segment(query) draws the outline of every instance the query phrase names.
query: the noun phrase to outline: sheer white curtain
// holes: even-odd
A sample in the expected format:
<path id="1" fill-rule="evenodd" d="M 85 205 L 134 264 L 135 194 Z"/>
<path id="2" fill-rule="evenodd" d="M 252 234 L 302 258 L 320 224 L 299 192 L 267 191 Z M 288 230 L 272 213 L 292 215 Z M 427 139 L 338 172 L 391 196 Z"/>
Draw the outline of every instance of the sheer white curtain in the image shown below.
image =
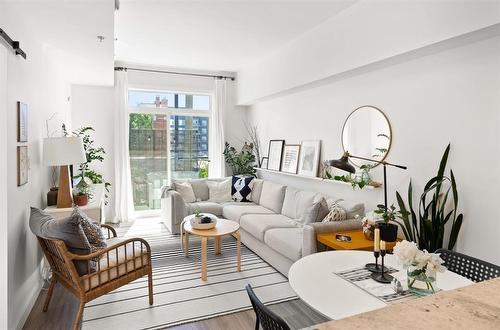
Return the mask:
<path id="1" fill-rule="evenodd" d="M 209 157 L 210 161 L 209 166 L 209 178 L 220 178 L 225 176 L 225 163 L 223 153 L 225 141 L 224 128 L 224 120 L 227 107 L 227 86 L 226 79 L 217 79 L 216 77 L 214 90 L 215 92 L 209 127 L 209 137 L 210 141 L 209 150 Z"/>
<path id="2" fill-rule="evenodd" d="M 115 215 L 114 222 L 126 222 L 135 219 L 132 191 L 131 174 L 129 156 L 129 117 L 127 101 L 128 99 L 128 79 L 126 70 L 115 71 L 115 111 L 114 115 L 115 121 L 114 147 L 115 155 L 115 209 Z"/>

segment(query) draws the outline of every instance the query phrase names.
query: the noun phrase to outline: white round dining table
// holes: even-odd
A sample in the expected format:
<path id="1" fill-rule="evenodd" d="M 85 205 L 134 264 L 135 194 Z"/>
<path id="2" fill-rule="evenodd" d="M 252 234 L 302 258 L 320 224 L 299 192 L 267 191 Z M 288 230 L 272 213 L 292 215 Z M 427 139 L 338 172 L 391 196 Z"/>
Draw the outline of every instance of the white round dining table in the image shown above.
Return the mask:
<path id="1" fill-rule="evenodd" d="M 293 264 L 288 274 L 291 287 L 304 302 L 324 316 L 335 320 L 388 306 L 384 302 L 334 273 L 362 266 L 367 263 L 374 262 L 374 252 L 346 250 L 339 250 L 312 254 L 300 259 Z M 442 273 L 438 273 L 436 281 L 437 287 L 442 290 L 451 290 L 472 284 L 473 282 L 451 271 L 446 271 Z M 406 273 L 398 263 L 394 255 L 386 254 L 384 264 L 399 270 L 399 272 L 392 274 L 402 282 L 406 280 Z"/>

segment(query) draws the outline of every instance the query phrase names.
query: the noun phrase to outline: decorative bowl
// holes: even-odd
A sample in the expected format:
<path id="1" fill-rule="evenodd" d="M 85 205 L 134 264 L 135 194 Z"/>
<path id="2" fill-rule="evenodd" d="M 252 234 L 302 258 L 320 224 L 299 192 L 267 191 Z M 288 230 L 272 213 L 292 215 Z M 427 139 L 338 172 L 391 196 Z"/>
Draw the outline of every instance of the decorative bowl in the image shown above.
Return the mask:
<path id="1" fill-rule="evenodd" d="M 191 225 L 193 229 L 202 230 L 206 230 L 211 229 L 215 227 L 217 222 L 217 218 L 214 216 L 203 214 L 202 213 L 201 217 L 197 217 L 193 216 L 190 220 Z M 203 223 L 201 222 L 204 217 L 207 217 L 211 219 L 211 223 Z"/>

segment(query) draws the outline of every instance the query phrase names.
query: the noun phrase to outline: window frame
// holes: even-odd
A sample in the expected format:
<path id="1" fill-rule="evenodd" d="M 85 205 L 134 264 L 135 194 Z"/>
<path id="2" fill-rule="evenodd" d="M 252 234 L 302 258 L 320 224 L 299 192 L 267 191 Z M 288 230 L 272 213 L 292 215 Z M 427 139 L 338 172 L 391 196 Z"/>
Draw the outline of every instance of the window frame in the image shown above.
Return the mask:
<path id="1" fill-rule="evenodd" d="M 207 128 L 209 128 L 212 115 L 214 95 L 213 91 L 188 90 L 159 89 L 156 87 L 149 88 L 143 85 L 128 85 L 127 88 L 126 101 L 129 118 L 131 113 L 160 114 L 167 116 L 167 126 L 166 124 L 168 141 L 167 146 L 167 183 L 170 185 L 172 181 L 172 175 L 170 138 L 171 134 L 170 123 L 172 116 L 180 116 L 203 117 L 208 118 L 208 124 Z M 204 110 L 187 109 L 166 107 L 166 108 L 130 106 L 128 100 L 130 91 L 137 91 L 179 94 L 202 95 L 209 96 L 209 110 Z M 152 210 L 144 210 L 134 211 L 142 216 L 158 216 L 162 209 L 154 209 Z M 208 153 L 210 155 L 211 138 L 209 133 L 208 141 L 206 141 Z M 130 125 L 128 121 L 127 125 Z"/>

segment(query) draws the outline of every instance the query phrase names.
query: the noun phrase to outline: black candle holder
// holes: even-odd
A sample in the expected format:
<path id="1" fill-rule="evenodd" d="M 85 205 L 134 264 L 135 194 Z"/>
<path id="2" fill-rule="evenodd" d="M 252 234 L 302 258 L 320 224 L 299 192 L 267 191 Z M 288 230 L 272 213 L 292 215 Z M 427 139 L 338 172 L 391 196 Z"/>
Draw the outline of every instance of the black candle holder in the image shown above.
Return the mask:
<path id="1" fill-rule="evenodd" d="M 375 261 L 375 263 L 369 263 L 365 265 L 365 268 L 374 273 L 381 273 L 382 271 L 382 267 L 378 265 L 378 259 L 380 255 L 380 252 L 378 251 L 374 251 Z M 386 268 L 385 267 L 384 272 L 386 272 L 389 270 Z"/>
<path id="2" fill-rule="evenodd" d="M 384 258 L 386 254 L 386 250 L 381 250 L 380 253 L 381 258 L 382 256 L 381 267 L 381 271 L 380 273 L 376 272 L 371 273 L 371 278 L 378 282 L 383 283 L 391 283 L 394 277 L 387 273 L 388 269 L 384 266 Z"/>

